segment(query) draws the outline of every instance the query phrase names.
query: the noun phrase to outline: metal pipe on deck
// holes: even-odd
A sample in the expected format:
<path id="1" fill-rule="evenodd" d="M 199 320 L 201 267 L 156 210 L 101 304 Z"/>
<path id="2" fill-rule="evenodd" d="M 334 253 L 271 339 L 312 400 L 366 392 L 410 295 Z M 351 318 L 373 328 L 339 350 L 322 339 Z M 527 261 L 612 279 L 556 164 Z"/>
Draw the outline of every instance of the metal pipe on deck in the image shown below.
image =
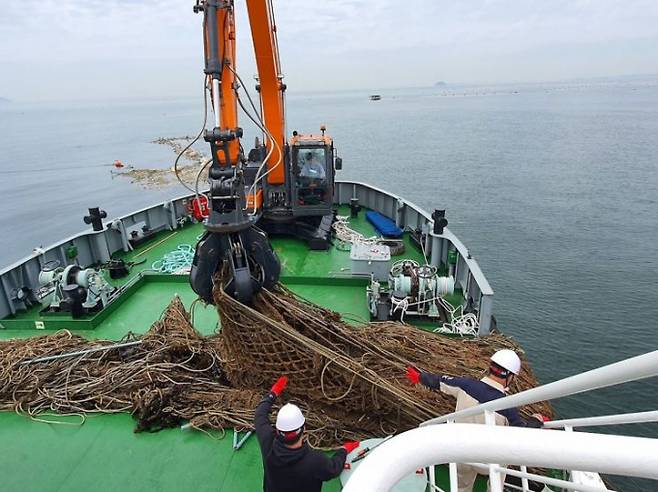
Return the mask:
<path id="1" fill-rule="evenodd" d="M 99 262 L 104 263 L 110 261 L 111 258 L 106 239 L 105 235 L 101 232 L 92 235 L 91 240 L 95 250 L 96 256 Z"/>

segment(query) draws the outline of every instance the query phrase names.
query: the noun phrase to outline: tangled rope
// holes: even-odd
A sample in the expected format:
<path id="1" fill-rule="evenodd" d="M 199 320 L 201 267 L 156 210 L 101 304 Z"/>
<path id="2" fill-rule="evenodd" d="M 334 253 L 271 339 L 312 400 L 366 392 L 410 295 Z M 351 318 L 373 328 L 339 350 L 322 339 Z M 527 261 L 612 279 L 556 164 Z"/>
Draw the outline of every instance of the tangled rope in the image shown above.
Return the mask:
<path id="1" fill-rule="evenodd" d="M 163 315 L 141 339 L 141 345 L 89 353 L 73 357 L 28 364 L 23 362 L 39 357 L 83 351 L 114 343 L 106 340 L 90 341 L 64 330 L 55 334 L 0 343 L 0 410 L 13 410 L 41 422 L 45 416 L 85 415 L 91 413 L 131 412 L 137 420 L 136 431 L 152 431 L 174 426 L 185 420 L 198 428 L 251 427 L 253 409 L 261 397 L 260 391 L 236 390 L 227 385 L 222 373 L 216 337 L 201 337 L 191 326 L 188 314 L 177 297 Z M 137 340 L 130 333 L 124 340 Z"/>
<path id="2" fill-rule="evenodd" d="M 337 216 L 332 226 L 335 236 L 338 240 L 337 249 L 344 251 L 349 251 L 354 244 L 374 245 L 384 245 L 389 247 L 391 256 L 401 255 L 405 250 L 404 242 L 399 239 L 388 239 L 377 236 L 366 237 L 362 234 L 356 231 L 349 226 L 348 216 Z"/>
<path id="3" fill-rule="evenodd" d="M 464 313 L 464 309 L 462 305 L 454 307 L 442 298 L 437 298 L 437 302 L 449 313 L 449 322 L 443 323 L 442 326 L 433 330 L 435 333 L 450 334 L 457 334 L 461 336 L 469 335 L 472 336 L 478 335 L 479 327 L 479 322 L 477 316 L 473 313 Z"/>
<path id="4" fill-rule="evenodd" d="M 377 236 L 374 236 L 367 238 L 362 234 L 356 231 L 349 226 L 348 216 L 336 216 L 336 219 L 332 225 L 332 229 L 334 230 L 335 236 L 340 242 L 339 249 L 348 250 L 352 244 L 376 244 L 382 239 Z"/>
<path id="5" fill-rule="evenodd" d="M 227 378 L 236 387 L 264 387 L 282 373 L 291 377 L 287 397 L 306 403 L 312 412 L 318 411 L 341 423 L 339 427 L 329 430 L 324 425 L 321 433 L 309 425 L 313 440 L 319 444 L 358 437 L 408 430 L 430 416 L 451 412 L 455 401 L 442 394 L 409 385 L 404 376 L 404 368 L 409 364 L 436 373 L 481 377 L 487 369 L 489 357 L 499 348 L 512 348 L 521 353 L 520 348 L 511 340 L 500 335 L 479 339 L 455 339 L 439 336 L 396 322 L 372 323 L 355 328 L 343 322 L 338 314 L 304 300 L 279 285 L 273 292 L 263 291 L 255 298 L 253 307 L 243 306 L 218 288 L 215 292 L 215 301 L 222 321 L 223 351 Z M 528 388 L 536 383 L 529 367 L 517 381 L 517 389 Z M 549 406 L 540 404 L 524 409 L 526 415 L 535 411 L 552 413 Z M 357 428 L 351 428 L 348 422 L 358 422 Z"/>
<path id="6" fill-rule="evenodd" d="M 179 244 L 175 250 L 165 254 L 162 258 L 155 261 L 152 265 L 152 269 L 161 273 L 178 274 L 188 273 L 194 257 L 194 248 L 189 244 Z"/>
<path id="7" fill-rule="evenodd" d="M 142 338 L 129 333 L 122 342 L 142 340 L 137 345 L 109 348 L 116 342 L 105 340 L 90 341 L 66 331 L 38 337 L 0 342 L 0 410 L 10 410 L 40 421 L 62 421 L 62 416 L 74 416 L 78 425 L 88 413 L 130 412 L 137 420 L 136 431 L 152 431 L 182 425 L 202 430 L 251 429 L 255 407 L 277 377 L 286 373 L 291 381 L 280 403 L 294 399 L 306 414 L 309 442 L 316 447 L 332 447 L 346 440 L 404 431 L 429 418 L 452 411 L 455 401 L 445 395 L 407 384 L 403 368 L 409 364 L 431 372 L 478 377 L 486 370 L 488 357 L 499 348 L 521 349 L 510 339 L 500 335 L 476 339 L 451 339 L 394 322 L 372 323 L 356 327 L 344 323 L 337 314 L 295 296 L 281 285 L 271 292 L 265 291 L 256 296 L 253 307 L 244 306 L 218 289 L 214 292 L 223 331 L 206 337 L 196 331 L 180 299 L 175 298 L 161 317 Z M 514 390 L 525 389 L 537 384 L 527 362 Z M 525 415 L 535 412 L 551 415 L 550 407 L 543 403 L 522 408 Z M 26 364 L 28 360 L 73 352 L 79 355 Z"/>

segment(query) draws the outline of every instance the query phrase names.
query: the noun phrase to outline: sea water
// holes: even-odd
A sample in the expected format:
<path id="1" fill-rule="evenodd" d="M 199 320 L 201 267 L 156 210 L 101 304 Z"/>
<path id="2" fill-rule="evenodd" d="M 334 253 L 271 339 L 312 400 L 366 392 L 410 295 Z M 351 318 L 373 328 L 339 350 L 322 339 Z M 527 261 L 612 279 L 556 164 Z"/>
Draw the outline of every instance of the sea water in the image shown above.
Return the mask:
<path id="1" fill-rule="evenodd" d="M 545 383 L 658 348 L 658 79 L 637 81 L 381 90 L 382 101 L 369 101 L 369 91 L 299 94 L 287 98 L 288 131 L 315 132 L 325 123 L 344 162 L 339 178 L 366 182 L 403 196 L 428 210 L 445 208 L 450 228 L 465 242 L 495 290 L 494 310 L 500 329 L 520 340 L 540 380 Z M 114 159 L 137 167 L 170 168 L 175 157 L 171 149 L 151 142 L 157 138 L 195 135 L 202 122 L 202 101 L 195 99 L 167 100 L 23 104 L 13 103 L 0 106 L 0 265 L 6 265 L 30 253 L 34 247 L 51 243 L 88 227 L 81 221 L 87 207 L 100 206 L 111 218 L 186 192 L 183 188 L 145 189 L 111 173 Z M 654 379 L 555 401 L 560 418 L 657 409 L 658 381 Z M 624 490 L 649 490 L 656 485 L 636 480 L 612 481 Z M 625 427 L 631 434 L 656 436 L 657 423 Z M 245 148 L 250 148 L 255 131 L 246 124 Z"/>

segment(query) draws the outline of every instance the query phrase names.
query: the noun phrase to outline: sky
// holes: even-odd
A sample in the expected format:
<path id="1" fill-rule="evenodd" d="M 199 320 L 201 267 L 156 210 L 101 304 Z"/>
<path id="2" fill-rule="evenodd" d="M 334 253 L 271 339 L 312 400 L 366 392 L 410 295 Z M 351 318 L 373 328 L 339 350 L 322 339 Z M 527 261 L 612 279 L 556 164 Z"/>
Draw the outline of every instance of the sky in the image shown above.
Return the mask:
<path id="1" fill-rule="evenodd" d="M 371 89 L 430 86 L 436 82 L 475 84 L 554 81 L 658 72 L 658 0 L 386 0 L 273 0 L 285 83 L 296 91 Z M 199 93 L 202 81 L 201 15 L 192 14 L 193 0 L 5 0 L 0 8 L 0 96 L 18 101 L 184 97 Z M 244 79 L 256 74 L 244 0 L 235 0 L 237 21 L 238 68 Z"/>

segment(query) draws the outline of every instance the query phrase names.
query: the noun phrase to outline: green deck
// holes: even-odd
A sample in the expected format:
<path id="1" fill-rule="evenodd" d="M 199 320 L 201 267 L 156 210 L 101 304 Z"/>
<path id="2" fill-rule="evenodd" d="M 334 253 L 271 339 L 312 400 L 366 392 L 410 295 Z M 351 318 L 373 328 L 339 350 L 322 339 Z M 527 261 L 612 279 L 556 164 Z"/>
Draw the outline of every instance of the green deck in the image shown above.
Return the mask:
<path id="1" fill-rule="evenodd" d="M 118 490 L 194 490 L 249 491 L 262 489 L 262 464 L 256 440 L 252 437 L 237 453 L 232 450 L 232 432 L 219 441 L 199 432 L 170 429 L 154 433 L 133 434 L 134 421 L 128 414 L 90 416 L 82 426 L 36 423 L 14 413 L 0 412 L 0 441 L 3 445 L 3 458 L 0 462 L 1 490 L 47 491 Z M 119 339 L 129 331 L 143 334 L 159 316 L 175 294 L 179 295 L 188 307 L 196 297 L 187 282 L 187 277 L 152 274 L 146 276 L 114 303 L 109 313 L 77 320 L 62 316 L 41 316 L 38 308 L 1 321 L 0 339 L 19 338 L 41 335 L 64 327 L 89 338 Z M 333 248 L 326 252 L 309 251 L 305 243 L 296 239 L 274 237 L 272 243 L 282 262 L 282 281 L 301 296 L 341 313 L 350 321 L 369 320 L 363 280 L 349 278 L 350 252 Z M 132 253 L 115 255 L 128 261 L 146 258 L 146 262 L 134 268 L 130 276 L 151 268 L 152 263 L 181 244 L 194 244 L 203 229 L 199 224 L 187 226 L 175 232 L 161 233 Z M 195 311 L 195 328 L 208 335 L 218 329 L 218 318 L 214 308 L 197 304 Z M 351 226 L 368 237 L 376 233 L 361 213 L 359 218 L 350 220 Z M 422 256 L 405 236 L 406 252 L 401 258 L 412 258 L 422 262 Z M 339 490 L 341 485 L 337 479 L 324 486 L 325 491 Z M 35 330 L 34 321 L 46 321 L 46 330 Z M 129 280 L 125 279 L 114 284 L 121 285 Z M 346 208 L 338 212 L 347 215 Z M 76 419 L 64 419 L 71 424 Z"/>

